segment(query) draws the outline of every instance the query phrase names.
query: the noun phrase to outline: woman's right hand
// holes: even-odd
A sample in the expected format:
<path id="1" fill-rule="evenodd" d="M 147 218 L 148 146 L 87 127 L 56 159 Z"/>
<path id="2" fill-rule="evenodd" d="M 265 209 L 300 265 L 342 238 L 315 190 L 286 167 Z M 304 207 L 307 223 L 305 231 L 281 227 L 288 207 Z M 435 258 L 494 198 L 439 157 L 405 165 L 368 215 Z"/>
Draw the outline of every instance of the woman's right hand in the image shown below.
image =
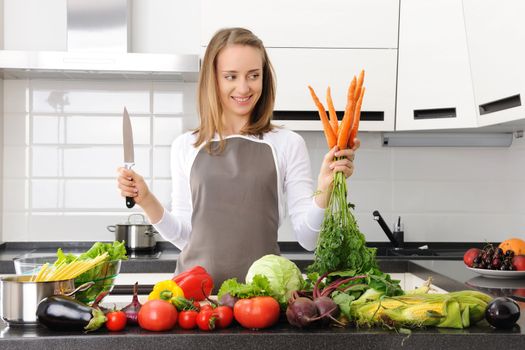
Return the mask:
<path id="1" fill-rule="evenodd" d="M 131 169 L 127 169 L 123 167 L 120 167 L 117 169 L 118 175 L 117 179 L 118 183 L 118 187 L 123 197 L 131 197 L 134 199 L 135 203 L 139 205 L 149 196 L 150 192 L 148 187 L 142 176 L 135 172 Z"/>

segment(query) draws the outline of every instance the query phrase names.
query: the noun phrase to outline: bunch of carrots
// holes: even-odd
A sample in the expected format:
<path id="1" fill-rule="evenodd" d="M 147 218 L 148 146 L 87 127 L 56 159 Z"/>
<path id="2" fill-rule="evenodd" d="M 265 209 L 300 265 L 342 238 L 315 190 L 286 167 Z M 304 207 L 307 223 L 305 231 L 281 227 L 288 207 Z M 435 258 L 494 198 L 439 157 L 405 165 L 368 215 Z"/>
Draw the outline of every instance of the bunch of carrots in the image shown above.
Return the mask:
<path id="1" fill-rule="evenodd" d="M 347 189 L 346 178 L 342 172 L 335 173 L 329 204 L 326 210 L 317 245 L 313 264 L 308 267 L 309 272 L 316 272 L 322 274 L 338 271 L 345 271 L 352 270 L 357 274 L 361 273 L 380 274 L 375 256 L 375 249 L 366 247 L 366 242 L 364 236 L 359 230 L 357 223 L 349 208 L 352 205 L 347 202 Z M 358 78 L 354 76 L 349 87 L 347 95 L 347 102 L 343 118 L 339 125 L 329 88 L 327 90 L 327 101 L 330 119 L 329 120 L 325 109 L 312 88 L 308 86 L 312 97 L 319 111 L 327 142 L 330 149 L 337 145 L 339 149 L 353 148 L 359 125 L 361 107 L 365 91 L 363 86 L 364 78 L 364 72 L 362 69 Z"/>
<path id="2" fill-rule="evenodd" d="M 331 96 L 330 86 L 327 89 L 327 103 L 329 111 L 329 120 L 325 109 L 311 86 L 308 86 L 311 95 L 318 109 L 320 118 L 322 122 L 325 136 L 330 149 L 337 145 L 339 149 L 353 148 L 355 139 L 357 135 L 359 124 L 361 107 L 365 91 L 365 87 L 363 87 L 364 79 L 364 70 L 362 70 L 357 78 L 354 76 L 349 87 L 347 95 L 347 102 L 342 121 L 340 126 Z"/>

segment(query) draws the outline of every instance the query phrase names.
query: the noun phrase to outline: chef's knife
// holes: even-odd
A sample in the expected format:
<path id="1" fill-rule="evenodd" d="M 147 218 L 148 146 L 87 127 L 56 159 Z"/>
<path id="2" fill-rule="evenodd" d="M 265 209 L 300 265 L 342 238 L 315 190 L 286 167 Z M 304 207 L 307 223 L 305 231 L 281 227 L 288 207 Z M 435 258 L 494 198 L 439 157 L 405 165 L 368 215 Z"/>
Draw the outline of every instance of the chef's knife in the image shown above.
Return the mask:
<path id="1" fill-rule="evenodd" d="M 124 107 L 123 118 L 123 137 L 124 159 L 124 165 L 126 169 L 130 169 L 134 164 L 134 153 L 133 136 L 131 124 L 129 116 L 126 107 Z M 132 208 L 135 204 L 135 200 L 131 197 L 126 197 L 126 204 L 127 208 Z"/>

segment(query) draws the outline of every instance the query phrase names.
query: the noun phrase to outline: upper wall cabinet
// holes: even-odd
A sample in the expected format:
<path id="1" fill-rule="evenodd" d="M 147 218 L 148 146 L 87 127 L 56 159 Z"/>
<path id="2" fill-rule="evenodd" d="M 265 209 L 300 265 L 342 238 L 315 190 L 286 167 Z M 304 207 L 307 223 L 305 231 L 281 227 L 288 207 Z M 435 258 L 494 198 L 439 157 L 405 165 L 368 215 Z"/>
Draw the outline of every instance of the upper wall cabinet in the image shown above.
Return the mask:
<path id="1" fill-rule="evenodd" d="M 213 35 L 218 29 L 226 27 L 244 27 L 253 31 L 264 43 L 266 47 L 313 47 L 336 48 L 397 48 L 398 11 L 399 0 L 333 0 L 329 1 L 315 0 L 293 0 L 279 1 L 255 0 L 250 1 L 234 0 L 202 0 L 202 46 L 206 46 Z"/>
<path id="2" fill-rule="evenodd" d="M 477 126 L 477 118 L 471 80 L 468 51 L 464 26 L 462 3 L 456 0 L 404 0 L 401 2 L 400 19 L 397 101 L 396 130 L 411 130 L 468 128 Z"/>
<path id="3" fill-rule="evenodd" d="M 294 118 L 285 122 L 277 119 L 276 124 L 285 124 L 289 127 L 298 130 L 321 130 L 322 127 L 313 102 L 307 88 L 308 84 L 312 86 L 321 100 L 326 102 L 326 88 L 330 86 L 335 107 L 341 117 L 345 107 L 347 90 L 353 74 L 357 75 L 362 68 L 366 70 L 365 83 L 367 91 L 363 100 L 360 129 L 369 131 L 388 130 L 393 130 L 394 124 L 395 89 L 397 51 L 389 49 L 366 50 L 350 49 L 302 49 L 268 48 L 268 52 L 276 73 L 277 81 L 276 111 L 299 111 L 299 113 L 290 113 Z M 315 113 L 304 112 L 311 110 Z"/>
<path id="4" fill-rule="evenodd" d="M 478 125 L 483 126 L 506 122 L 525 118 L 525 0 L 486 0 L 482 1 L 470 0 L 463 0 L 465 23 L 475 97 L 478 115 Z"/>
<path id="5" fill-rule="evenodd" d="M 227 0 L 223 1 L 202 0 L 202 47 L 207 46 L 210 39 L 218 29 L 226 27 L 244 27 L 253 31 L 264 43 L 276 72 L 277 92 L 274 118 L 277 123 L 296 130 L 322 130 L 317 111 L 306 86 L 312 85 L 321 100 L 325 101 L 326 88 L 330 85 L 335 106 L 338 111 L 344 111 L 348 86 L 353 75 L 358 75 L 362 68 L 366 71 L 365 85 L 368 89 L 363 103 L 360 129 L 371 131 L 393 131 L 394 124 L 399 5 L 399 0 L 289 0 L 280 2 Z"/>

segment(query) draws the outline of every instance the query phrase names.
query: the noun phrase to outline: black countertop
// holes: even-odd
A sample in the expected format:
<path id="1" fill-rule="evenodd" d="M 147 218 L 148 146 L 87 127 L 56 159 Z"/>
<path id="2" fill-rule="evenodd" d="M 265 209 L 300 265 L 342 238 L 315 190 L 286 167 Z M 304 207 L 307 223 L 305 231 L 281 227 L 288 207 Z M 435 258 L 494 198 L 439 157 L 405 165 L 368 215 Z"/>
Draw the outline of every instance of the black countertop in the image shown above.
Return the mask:
<path id="1" fill-rule="evenodd" d="M 199 331 L 183 331 L 177 328 L 168 332 L 155 333 L 144 331 L 137 327 L 127 327 L 124 332 L 110 333 L 104 329 L 88 334 L 52 332 L 42 326 L 22 327 L 12 327 L 0 326 L 0 348 L 13 349 L 67 349 L 86 348 L 131 349 L 157 349 L 161 348 L 184 349 L 266 349 L 270 348 L 277 349 L 374 349 L 483 349 L 496 348 L 517 349 L 525 347 L 525 317 L 523 313 L 515 329 L 503 331 L 493 329 L 484 321 L 465 330 L 447 329 L 427 329 L 415 330 L 409 335 L 379 328 L 369 329 L 344 328 L 312 329 L 304 330 L 296 329 L 282 322 L 268 330 L 256 331 L 243 329 L 237 326 L 224 330 L 207 333 Z M 379 259 L 380 267 L 387 272 L 409 272 L 423 279 L 430 277 L 437 286 L 449 291 L 474 288 L 493 295 L 514 295 L 525 314 L 525 305 L 520 298 L 520 293 L 525 290 L 525 280 L 497 280 L 480 277 L 465 268 L 462 261 L 457 260 L 430 259 L 420 260 L 385 257 Z M 126 262 L 123 266 L 142 266 L 138 272 L 172 272 L 177 256 L 167 252 L 164 258 L 152 259 L 138 259 Z M 298 265 L 306 266 L 309 262 L 308 257 L 297 252 L 292 252 Z M 7 257 L 0 254 L 0 259 Z"/>

